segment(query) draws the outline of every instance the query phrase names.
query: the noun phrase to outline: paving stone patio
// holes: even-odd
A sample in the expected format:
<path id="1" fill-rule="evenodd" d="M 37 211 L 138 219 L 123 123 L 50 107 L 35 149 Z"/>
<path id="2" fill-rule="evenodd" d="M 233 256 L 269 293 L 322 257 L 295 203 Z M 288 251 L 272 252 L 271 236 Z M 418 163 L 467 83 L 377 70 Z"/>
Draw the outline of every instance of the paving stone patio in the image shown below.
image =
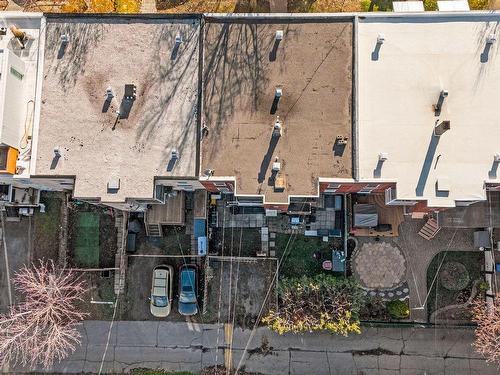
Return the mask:
<path id="1" fill-rule="evenodd" d="M 398 247 L 387 242 L 380 241 L 376 242 L 363 243 L 353 256 L 352 265 L 354 273 L 364 287 L 371 289 L 388 289 L 393 288 L 403 282 L 406 274 L 406 262 L 404 256 Z"/>

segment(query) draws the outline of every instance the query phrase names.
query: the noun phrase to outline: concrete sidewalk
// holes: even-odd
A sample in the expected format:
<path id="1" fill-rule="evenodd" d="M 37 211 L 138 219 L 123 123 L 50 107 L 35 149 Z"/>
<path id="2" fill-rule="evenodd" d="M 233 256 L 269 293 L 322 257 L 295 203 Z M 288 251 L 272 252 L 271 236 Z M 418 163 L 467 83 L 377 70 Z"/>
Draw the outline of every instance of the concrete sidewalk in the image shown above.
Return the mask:
<path id="1" fill-rule="evenodd" d="M 243 362 L 246 370 L 266 374 L 346 374 L 451 374 L 455 375 L 470 374 L 499 374 L 496 368 L 489 365 L 472 351 L 473 329 L 395 328 L 365 328 L 362 334 L 345 338 L 322 333 L 299 335 L 278 335 L 265 328 L 259 328 L 249 346 Z M 159 368 L 172 371 L 199 371 L 202 367 L 224 364 L 224 325 L 205 325 L 165 322 L 130 322 L 124 321 L 115 323 L 110 336 L 110 344 L 104 360 L 103 373 L 122 373 L 138 367 Z M 82 346 L 69 358 L 56 366 L 50 371 L 71 373 L 98 372 L 105 348 L 110 322 L 94 321 L 85 321 L 82 330 L 84 336 Z M 237 367 L 250 335 L 250 330 L 234 329 L 233 362 Z M 26 372 L 17 367 L 15 373 Z"/>

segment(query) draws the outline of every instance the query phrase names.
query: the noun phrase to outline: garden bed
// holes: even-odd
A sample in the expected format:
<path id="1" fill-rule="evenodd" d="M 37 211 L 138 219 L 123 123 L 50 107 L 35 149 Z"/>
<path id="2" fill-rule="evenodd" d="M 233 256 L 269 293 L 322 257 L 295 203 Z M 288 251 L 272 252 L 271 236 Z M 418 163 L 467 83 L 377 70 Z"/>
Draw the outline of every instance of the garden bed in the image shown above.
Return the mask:
<path id="1" fill-rule="evenodd" d="M 474 281 L 482 278 L 481 269 L 484 259 L 483 253 L 478 251 L 450 251 L 438 253 L 432 260 L 427 270 L 427 285 L 429 289 L 435 279 L 432 289 L 430 289 L 427 307 L 429 317 L 435 311 L 446 306 L 458 304 L 465 302 L 469 297 L 471 293 Z M 463 320 L 463 314 L 460 314 L 460 320 Z M 438 269 L 440 273 L 436 276 Z M 442 264 L 441 269 L 439 269 L 441 262 Z"/>

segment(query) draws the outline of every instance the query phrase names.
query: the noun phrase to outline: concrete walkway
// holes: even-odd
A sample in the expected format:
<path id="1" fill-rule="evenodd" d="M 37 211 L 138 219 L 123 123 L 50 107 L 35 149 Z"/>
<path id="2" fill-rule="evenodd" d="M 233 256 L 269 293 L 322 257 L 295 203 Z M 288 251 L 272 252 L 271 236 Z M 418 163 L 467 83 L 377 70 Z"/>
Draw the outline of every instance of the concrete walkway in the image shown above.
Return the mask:
<path id="1" fill-rule="evenodd" d="M 245 370 L 267 374 L 309 374 L 314 369 L 314 375 L 373 374 L 446 374 L 461 375 L 465 374 L 498 375 L 497 368 L 488 365 L 474 353 L 470 345 L 473 339 L 473 331 L 468 329 L 396 328 L 365 328 L 362 334 L 346 338 L 321 333 L 300 335 L 278 335 L 265 328 L 259 328 L 244 355 L 244 349 L 250 336 L 250 331 L 233 330 L 233 363 L 237 366 L 243 354 Z M 172 371 L 198 371 L 203 367 L 224 364 L 224 330 L 222 325 L 201 325 L 186 323 L 158 322 L 117 322 L 111 333 L 109 347 L 103 363 L 103 373 L 126 372 L 138 367 L 159 368 Z M 51 371 L 71 373 L 98 372 L 105 348 L 110 322 L 86 321 L 82 330 L 84 337 L 82 345 L 70 358 L 55 366 Z M 23 373 L 23 369 L 15 368 L 15 373 Z"/>

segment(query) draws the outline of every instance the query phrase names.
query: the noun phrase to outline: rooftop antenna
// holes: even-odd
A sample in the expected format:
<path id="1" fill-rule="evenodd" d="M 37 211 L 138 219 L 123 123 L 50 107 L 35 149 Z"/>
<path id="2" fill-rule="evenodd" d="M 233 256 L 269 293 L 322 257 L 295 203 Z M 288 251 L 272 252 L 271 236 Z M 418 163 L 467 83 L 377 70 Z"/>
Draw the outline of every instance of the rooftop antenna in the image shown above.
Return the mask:
<path id="1" fill-rule="evenodd" d="M 176 35 L 175 40 L 175 45 L 177 46 L 181 44 L 182 42 L 183 44 L 183 39 L 181 34 L 180 33 Z"/>
<path id="2" fill-rule="evenodd" d="M 380 162 L 384 162 L 388 160 L 389 156 L 390 155 L 386 152 L 383 152 L 379 153 L 379 154 L 378 158 Z"/>
<path id="3" fill-rule="evenodd" d="M 62 153 L 59 146 L 55 146 L 53 150 L 54 154 L 55 159 L 56 158 L 60 158 L 62 155 Z"/>
<path id="4" fill-rule="evenodd" d="M 272 166 L 272 172 L 279 172 L 281 169 L 281 164 L 278 156 L 276 156 Z"/>
<path id="5" fill-rule="evenodd" d="M 278 115 L 276 118 L 276 120 L 273 126 L 273 131 L 272 136 L 275 137 L 280 137 L 282 134 L 282 124 L 280 119 Z"/>
<path id="6" fill-rule="evenodd" d="M 439 114 L 442 108 L 445 99 L 449 94 L 447 90 L 441 90 L 438 100 L 438 101 L 434 106 L 434 107 L 436 114 Z"/>
<path id="7" fill-rule="evenodd" d="M 60 38 L 62 44 L 65 45 L 69 43 L 70 39 L 70 37 L 66 34 L 62 34 Z"/>
<path id="8" fill-rule="evenodd" d="M 110 86 L 106 89 L 106 93 L 105 96 L 107 101 L 111 101 L 114 97 L 114 92 L 111 86 Z"/>

